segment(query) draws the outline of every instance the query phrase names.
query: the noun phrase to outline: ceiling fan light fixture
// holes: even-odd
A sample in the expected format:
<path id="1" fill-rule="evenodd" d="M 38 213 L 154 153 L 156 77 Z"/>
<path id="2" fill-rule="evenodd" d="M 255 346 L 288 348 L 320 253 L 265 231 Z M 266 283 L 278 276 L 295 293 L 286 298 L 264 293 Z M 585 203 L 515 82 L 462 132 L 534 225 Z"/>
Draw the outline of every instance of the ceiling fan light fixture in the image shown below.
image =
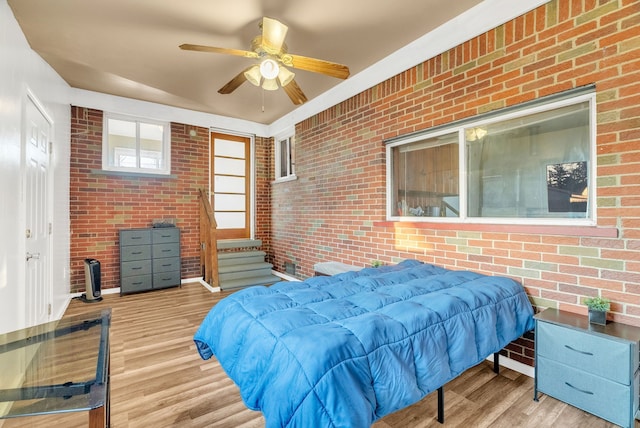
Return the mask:
<path id="1" fill-rule="evenodd" d="M 260 86 L 261 80 L 262 80 L 262 76 L 260 70 L 260 66 L 256 64 L 256 65 L 253 66 L 248 70 L 244 72 L 244 75 L 249 82 L 255 86 Z"/>
<path id="2" fill-rule="evenodd" d="M 274 79 L 278 76 L 280 67 L 277 62 L 273 59 L 267 58 L 260 64 L 259 69 L 262 76 L 266 79 Z"/>
<path id="3" fill-rule="evenodd" d="M 281 86 L 284 87 L 288 84 L 294 79 L 295 75 L 296 74 L 292 72 L 284 67 L 280 67 L 280 70 L 278 74 L 277 78 L 280 83 Z"/>
<path id="4" fill-rule="evenodd" d="M 262 88 L 265 90 L 274 91 L 278 89 L 278 85 L 276 79 L 265 79 L 262 84 Z"/>

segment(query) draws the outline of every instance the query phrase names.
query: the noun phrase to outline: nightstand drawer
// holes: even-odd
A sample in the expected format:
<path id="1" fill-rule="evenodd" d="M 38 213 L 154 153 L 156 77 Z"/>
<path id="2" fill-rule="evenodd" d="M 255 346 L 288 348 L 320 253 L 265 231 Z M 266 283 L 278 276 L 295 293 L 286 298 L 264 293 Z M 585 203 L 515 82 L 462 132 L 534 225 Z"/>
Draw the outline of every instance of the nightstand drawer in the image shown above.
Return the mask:
<path id="1" fill-rule="evenodd" d="M 146 229 L 131 229 L 129 230 L 124 230 L 120 231 L 120 242 L 122 246 L 137 245 L 147 245 L 151 243 L 151 235 L 150 230 Z"/>
<path id="2" fill-rule="evenodd" d="M 607 380 L 544 357 L 539 356 L 537 360 L 537 385 L 539 391 L 622 426 L 626 426 L 631 416 L 629 412 L 632 407 L 631 398 L 631 387 Z M 573 366 L 574 360 L 568 360 Z M 581 367 L 577 362 L 574 367 Z"/>
<path id="3" fill-rule="evenodd" d="M 124 262 L 122 264 L 121 272 L 121 276 L 124 277 L 139 275 L 152 274 L 152 267 L 151 260 L 147 259 L 148 260 L 143 260 Z"/>
<path id="4" fill-rule="evenodd" d="M 172 243 L 179 242 L 179 229 L 175 228 L 171 228 L 167 227 L 168 228 L 161 228 L 153 229 L 152 233 L 153 235 L 153 243 L 155 244 L 168 243 Z"/>
<path id="5" fill-rule="evenodd" d="M 577 367 L 585 372 L 597 375 L 628 386 L 633 375 L 629 364 L 619 364 L 623 362 L 633 361 L 631 354 L 631 345 L 627 342 L 622 342 L 545 322 L 538 322 L 536 331 L 537 339 L 537 352 L 539 356 L 558 361 L 570 362 L 573 367 Z"/>

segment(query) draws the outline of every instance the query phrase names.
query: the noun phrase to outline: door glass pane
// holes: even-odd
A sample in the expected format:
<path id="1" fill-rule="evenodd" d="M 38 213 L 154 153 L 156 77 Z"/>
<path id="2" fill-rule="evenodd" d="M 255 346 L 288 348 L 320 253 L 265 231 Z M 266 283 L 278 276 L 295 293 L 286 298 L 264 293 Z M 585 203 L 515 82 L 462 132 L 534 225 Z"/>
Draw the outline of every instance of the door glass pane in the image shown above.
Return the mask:
<path id="1" fill-rule="evenodd" d="M 244 194 L 245 190 L 245 177 L 215 176 L 215 193 L 229 193 Z"/>
<path id="2" fill-rule="evenodd" d="M 246 202 L 245 195 L 216 194 L 214 197 L 215 211 L 244 211 L 246 208 Z"/>
<path id="3" fill-rule="evenodd" d="M 241 212 L 215 212 L 214 216 L 217 224 L 218 229 L 241 229 L 245 228 L 245 213 Z"/>
<path id="4" fill-rule="evenodd" d="M 222 158 L 218 157 L 214 159 L 214 169 L 216 174 L 224 175 L 228 175 L 245 176 L 245 159 L 238 159 Z"/>
<path id="5" fill-rule="evenodd" d="M 214 154 L 217 158 L 217 156 L 245 159 L 245 143 L 221 139 L 215 139 L 215 150 Z"/>

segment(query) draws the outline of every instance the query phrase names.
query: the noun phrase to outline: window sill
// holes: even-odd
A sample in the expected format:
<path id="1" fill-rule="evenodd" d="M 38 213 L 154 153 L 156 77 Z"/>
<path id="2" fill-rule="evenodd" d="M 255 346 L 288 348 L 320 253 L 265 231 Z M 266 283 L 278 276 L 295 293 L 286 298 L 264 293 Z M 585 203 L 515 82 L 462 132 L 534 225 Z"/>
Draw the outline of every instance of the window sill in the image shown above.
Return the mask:
<path id="1" fill-rule="evenodd" d="M 278 178 L 271 183 L 274 184 L 285 182 L 293 181 L 297 180 L 297 176 L 295 175 L 290 175 L 290 176 Z"/>
<path id="2" fill-rule="evenodd" d="M 131 178 L 159 178 L 174 179 L 178 176 L 171 174 L 161 174 L 138 172 L 112 171 L 108 170 L 92 169 L 89 173 L 94 174 L 116 176 Z"/>
<path id="3" fill-rule="evenodd" d="M 606 238 L 618 238 L 618 229 L 611 227 L 583 226 L 576 226 L 532 225 L 504 224 L 485 224 L 426 222 L 379 221 L 374 223 L 375 227 L 406 227 L 422 229 L 441 230 L 471 231 L 488 232 L 519 233 L 550 235 L 577 236 L 599 237 Z"/>

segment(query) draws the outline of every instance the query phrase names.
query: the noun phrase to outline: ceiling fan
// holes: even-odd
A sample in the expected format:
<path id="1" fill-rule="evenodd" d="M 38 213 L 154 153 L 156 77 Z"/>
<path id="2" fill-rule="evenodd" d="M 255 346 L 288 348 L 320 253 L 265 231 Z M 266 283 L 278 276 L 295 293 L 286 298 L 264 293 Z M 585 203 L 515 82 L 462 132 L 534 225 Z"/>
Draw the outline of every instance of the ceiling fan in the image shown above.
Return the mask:
<path id="1" fill-rule="evenodd" d="M 230 94 L 243 83 L 247 81 L 266 90 L 278 90 L 278 82 L 294 104 L 299 105 L 307 101 L 306 96 L 294 79 L 295 74 L 284 66 L 326 75 L 346 80 L 350 73 L 347 66 L 333 62 L 287 53 L 287 46 L 284 42 L 288 27 L 275 19 L 264 17 L 258 26 L 262 29 L 262 34 L 255 37 L 251 44 L 251 51 L 190 44 L 183 44 L 178 47 L 184 50 L 219 53 L 245 57 L 259 60 L 258 62 L 242 71 L 217 91 L 222 94 Z"/>

